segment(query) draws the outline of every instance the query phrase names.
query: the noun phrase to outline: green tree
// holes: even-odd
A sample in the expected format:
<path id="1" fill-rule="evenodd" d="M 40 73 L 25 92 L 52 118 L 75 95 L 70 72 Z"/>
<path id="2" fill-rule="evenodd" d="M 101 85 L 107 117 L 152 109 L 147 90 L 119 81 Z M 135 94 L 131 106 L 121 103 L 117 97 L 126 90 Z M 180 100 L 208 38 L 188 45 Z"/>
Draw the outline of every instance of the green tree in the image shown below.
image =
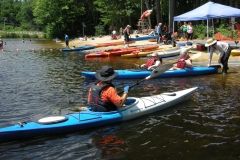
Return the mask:
<path id="1" fill-rule="evenodd" d="M 99 11 L 100 15 L 100 19 L 103 24 L 107 26 L 113 24 L 118 28 L 119 28 L 128 24 L 129 24 L 132 26 L 137 24 L 137 22 L 141 15 L 140 14 L 140 9 L 141 5 L 139 0 L 95 0 L 94 3 L 96 7 L 97 11 Z"/>
<path id="2" fill-rule="evenodd" d="M 38 30 L 38 29 L 35 23 L 34 22 L 34 18 L 35 18 L 33 14 L 33 9 L 35 5 L 35 0 L 27 0 L 29 1 L 22 2 L 20 9 L 20 10 L 16 16 L 16 20 L 18 20 L 20 22 L 21 26 L 22 29 L 25 30 Z"/>
<path id="3" fill-rule="evenodd" d="M 2 20 L 4 16 L 6 18 L 6 22 L 7 24 L 11 24 L 12 26 L 19 25 L 20 25 L 19 21 L 17 21 L 15 17 L 16 17 L 17 14 L 20 9 L 21 5 L 21 1 L 15 0 L 17 1 L 9 0 L 1 0 L 0 3 L 1 5 L 0 10 L 1 8 L 0 14 L 1 12 L 1 18 Z"/>
<path id="4" fill-rule="evenodd" d="M 84 4 L 85 0 L 81 1 L 75 0 L 67 0 L 69 1 L 63 0 L 37 0 L 33 13 L 36 18 L 35 17 L 35 22 L 43 28 L 46 33 L 47 37 L 48 38 L 52 38 L 58 35 L 66 33 L 74 35 L 73 34 L 73 33 L 76 28 L 75 26 L 76 22 L 80 20 L 80 16 L 82 16 L 86 13 L 86 9 L 84 8 Z"/>

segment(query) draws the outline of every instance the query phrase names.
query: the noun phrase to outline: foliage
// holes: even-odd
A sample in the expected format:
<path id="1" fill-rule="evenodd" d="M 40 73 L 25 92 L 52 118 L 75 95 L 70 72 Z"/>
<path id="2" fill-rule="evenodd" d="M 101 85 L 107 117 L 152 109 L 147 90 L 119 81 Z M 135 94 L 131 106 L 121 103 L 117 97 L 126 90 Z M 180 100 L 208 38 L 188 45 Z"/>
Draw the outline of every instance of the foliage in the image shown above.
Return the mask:
<path id="1" fill-rule="evenodd" d="M 227 37 L 231 37 L 231 27 L 229 26 L 224 25 L 226 24 L 220 24 L 220 25 L 216 30 L 216 32 L 219 32 L 223 35 Z"/>
<path id="2" fill-rule="evenodd" d="M 139 0 L 95 0 L 94 3 L 95 6 L 97 10 L 101 14 L 100 19 L 103 24 L 109 26 L 113 24 L 117 28 L 123 27 L 129 24 L 132 26 L 133 26 L 132 21 L 133 23 L 132 18 L 136 24 L 141 15 L 139 14 L 141 5 Z"/>
<path id="3" fill-rule="evenodd" d="M 82 29 L 82 25 L 83 21 L 82 20 L 87 11 L 86 5 L 89 5 L 89 1 L 88 3 L 87 0 L 77 1 L 79 0 L 72 0 L 68 1 L 64 0 L 37 0 L 36 7 L 35 7 L 33 12 L 35 16 L 35 21 L 38 25 L 42 26 L 48 38 L 58 37 L 61 34 L 62 37 L 64 33 L 67 33 L 70 37 L 73 36 L 78 36 L 75 34 L 80 32 L 79 25 Z M 47 33 L 50 32 L 52 33 Z"/>
<path id="4" fill-rule="evenodd" d="M 223 35 L 227 37 L 231 37 L 229 38 L 233 37 L 233 39 L 237 40 L 238 38 L 238 31 L 237 30 L 233 30 L 232 32 L 232 27 L 230 26 L 226 26 L 225 23 L 224 23 L 220 24 L 220 25 L 216 30 L 216 31 L 221 33 Z"/>
<path id="5" fill-rule="evenodd" d="M 233 38 L 234 40 L 238 40 L 239 39 L 238 35 L 238 31 L 236 30 L 234 30 L 233 33 Z"/>
<path id="6" fill-rule="evenodd" d="M 128 24 L 132 25 L 132 29 L 137 29 L 137 24 L 140 17 L 145 10 L 149 9 L 153 9 L 153 13 L 149 17 L 152 27 L 156 25 L 156 3 L 160 1 L 161 22 L 168 23 L 169 19 L 169 0 L 66 0 L 0 0 L 0 30 L 3 30 L 5 22 L 5 31 L 41 31 L 45 32 L 47 38 L 63 37 L 63 33 L 67 33 L 71 37 L 84 36 L 81 34 L 92 35 L 96 35 L 109 32 L 109 26 L 114 25 L 113 29 L 117 30 L 121 27 L 123 28 Z M 197 7 L 209 1 L 207 0 L 196 1 L 194 0 L 175 0 L 176 5 L 175 15 L 179 15 Z M 206 26 L 200 26 L 196 26 L 194 36 L 197 37 L 203 38 L 203 30 L 206 30 Z M 226 1 L 219 0 L 215 0 L 216 3 L 226 4 Z M 83 29 L 83 22 L 87 27 Z M 235 5 L 236 1 L 230 1 Z"/>
<path id="7" fill-rule="evenodd" d="M 205 22 L 201 21 L 203 22 L 198 25 L 195 25 L 194 27 L 194 31 L 193 38 L 202 39 L 204 39 L 205 35 L 206 35 L 207 27 L 204 23 Z"/>
<path id="8" fill-rule="evenodd" d="M 95 28 L 95 36 L 105 35 L 104 29 L 104 25 L 97 25 Z"/>

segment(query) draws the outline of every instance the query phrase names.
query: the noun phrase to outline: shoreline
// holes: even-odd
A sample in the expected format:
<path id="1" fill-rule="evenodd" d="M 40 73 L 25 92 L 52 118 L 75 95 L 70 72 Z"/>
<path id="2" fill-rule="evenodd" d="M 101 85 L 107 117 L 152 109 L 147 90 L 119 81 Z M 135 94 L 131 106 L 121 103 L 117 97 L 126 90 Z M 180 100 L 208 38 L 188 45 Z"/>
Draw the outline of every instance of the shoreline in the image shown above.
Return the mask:
<path id="1" fill-rule="evenodd" d="M 93 38 L 95 39 L 93 41 L 90 37 L 87 41 L 79 40 L 81 39 L 76 39 L 69 41 L 69 45 L 71 49 L 74 46 L 83 46 L 87 44 L 90 44 L 95 45 L 98 43 L 104 43 L 119 42 L 124 41 L 124 39 L 122 35 L 121 39 L 115 40 L 111 40 L 111 36 L 110 35 L 106 35 L 101 38 L 97 37 Z M 202 51 L 197 50 L 196 44 L 199 42 L 205 41 L 203 40 L 193 40 L 193 49 L 192 48 L 189 52 L 190 57 L 194 57 L 194 62 L 204 62 L 208 63 L 209 53 L 206 51 L 208 50 Z M 151 45 L 155 45 L 157 43 L 155 42 L 150 42 L 147 40 L 144 40 L 140 41 L 136 41 L 135 43 L 129 44 L 130 48 L 132 46 Z M 93 49 L 96 50 L 102 50 L 107 48 L 107 49 L 120 47 L 124 47 L 124 45 L 115 45 L 117 46 L 100 47 Z M 240 61 L 240 56 L 234 56 L 230 55 L 229 60 L 230 61 Z M 212 63 L 216 63 L 218 61 L 219 55 L 215 54 L 213 54 L 212 61 Z M 159 45 L 159 47 L 164 48 L 172 47 L 172 45 Z M 184 43 L 187 41 L 175 41 L 178 43 Z M 64 48 L 65 46 L 65 42 L 61 43 L 60 43 Z M 141 35 L 141 34 L 138 36 L 148 36 L 146 35 Z M 135 37 L 134 33 L 131 37 Z M 90 49 L 89 52 L 90 54 Z M 199 56 L 196 56 L 197 55 Z"/>

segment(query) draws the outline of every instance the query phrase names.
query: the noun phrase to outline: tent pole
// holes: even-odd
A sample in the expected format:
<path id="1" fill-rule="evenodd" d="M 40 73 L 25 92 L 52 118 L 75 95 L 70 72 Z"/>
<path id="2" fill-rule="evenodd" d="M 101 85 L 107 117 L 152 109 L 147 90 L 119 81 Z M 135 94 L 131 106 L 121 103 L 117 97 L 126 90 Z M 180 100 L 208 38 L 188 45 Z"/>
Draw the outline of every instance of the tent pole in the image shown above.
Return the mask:
<path id="1" fill-rule="evenodd" d="M 173 29 L 172 30 L 174 34 L 174 19 L 173 21 Z"/>
<path id="2" fill-rule="evenodd" d="M 213 36 L 215 32 L 214 31 L 214 19 L 212 19 L 213 32 L 212 34 Z"/>
<path id="3" fill-rule="evenodd" d="M 208 18 L 207 21 L 207 40 L 209 36 L 208 31 Z"/>

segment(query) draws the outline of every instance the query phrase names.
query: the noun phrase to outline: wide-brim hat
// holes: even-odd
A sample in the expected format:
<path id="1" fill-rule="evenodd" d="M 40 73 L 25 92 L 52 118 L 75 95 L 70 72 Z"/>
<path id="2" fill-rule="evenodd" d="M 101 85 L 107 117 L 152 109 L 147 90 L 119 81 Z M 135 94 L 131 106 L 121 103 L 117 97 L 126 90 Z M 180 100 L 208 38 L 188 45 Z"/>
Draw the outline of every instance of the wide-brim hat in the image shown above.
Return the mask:
<path id="1" fill-rule="evenodd" d="M 130 28 L 132 26 L 128 25 L 126 26 Z"/>
<path id="2" fill-rule="evenodd" d="M 118 75 L 118 73 L 114 71 L 114 69 L 110 66 L 103 66 L 101 70 L 97 70 L 95 76 L 98 80 L 103 81 L 107 81 L 111 80 Z"/>
<path id="3" fill-rule="evenodd" d="M 216 43 L 218 41 L 213 39 L 208 39 L 205 45 L 205 47 L 208 47 Z"/>

